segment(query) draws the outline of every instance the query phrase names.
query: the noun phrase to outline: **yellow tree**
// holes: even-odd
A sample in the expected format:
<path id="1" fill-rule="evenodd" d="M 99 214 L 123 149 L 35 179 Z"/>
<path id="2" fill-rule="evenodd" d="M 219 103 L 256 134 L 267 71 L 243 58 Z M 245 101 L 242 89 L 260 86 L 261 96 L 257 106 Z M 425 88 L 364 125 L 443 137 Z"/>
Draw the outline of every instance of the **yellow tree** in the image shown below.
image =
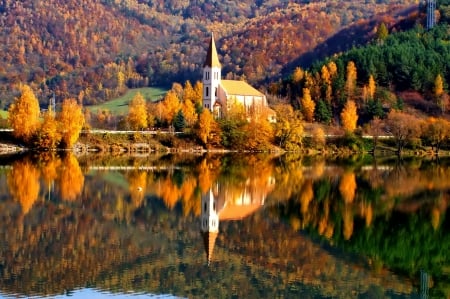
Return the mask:
<path id="1" fill-rule="evenodd" d="M 331 61 L 327 64 L 327 66 L 330 76 L 331 80 L 332 79 L 336 76 L 337 72 L 337 66 L 335 62 Z"/>
<path id="2" fill-rule="evenodd" d="M 307 88 L 303 88 L 303 96 L 301 100 L 302 110 L 302 112 L 304 116 L 307 121 L 312 122 L 313 120 L 315 108 L 315 103 L 312 99 L 311 97 L 310 90 Z"/>
<path id="3" fill-rule="evenodd" d="M 203 84 L 201 81 L 197 81 L 194 86 L 195 97 L 194 104 L 200 106 L 201 108 L 202 104 L 202 102 L 203 96 L 202 98 L 203 88 Z"/>
<path id="4" fill-rule="evenodd" d="M 449 140 L 450 134 L 450 122 L 445 119 L 441 118 L 429 118 L 426 127 L 423 133 L 424 137 L 428 139 L 434 149 L 436 155 L 438 155 L 441 147 L 445 142 L 445 141 Z"/>
<path id="5" fill-rule="evenodd" d="M 134 130 L 138 130 L 146 128 L 148 125 L 148 121 L 147 123 L 148 118 L 146 106 L 146 102 L 140 92 L 137 92 L 131 101 L 129 105 L 129 111 L 127 117 L 127 122 L 130 128 Z"/>
<path id="6" fill-rule="evenodd" d="M 28 85 L 23 85 L 21 88 L 21 94 L 11 105 L 8 111 L 8 122 L 14 131 L 13 133 L 15 137 L 23 140 L 28 143 L 39 127 L 40 124 L 39 117 L 40 110 L 39 103 L 32 90 Z"/>
<path id="7" fill-rule="evenodd" d="M 251 150 L 256 150 L 269 149 L 272 143 L 274 135 L 273 132 L 273 126 L 269 123 L 268 119 L 268 115 L 261 111 L 260 111 L 259 107 L 252 106 L 249 112 L 250 120 L 243 125 L 243 129 L 246 134 L 246 141 L 244 145 L 245 148 Z"/>
<path id="8" fill-rule="evenodd" d="M 313 129 L 312 134 L 312 139 L 313 143 L 317 148 L 321 148 L 325 146 L 326 142 L 326 136 L 324 131 L 322 127 L 318 126 L 317 126 Z"/>
<path id="9" fill-rule="evenodd" d="M 304 77 L 304 72 L 300 67 L 296 67 L 293 72 L 292 75 L 292 82 L 296 84 L 300 82 Z"/>
<path id="10" fill-rule="evenodd" d="M 194 102 L 190 99 L 185 99 L 182 104 L 182 108 L 181 108 L 186 121 L 188 125 L 188 126 L 192 126 L 197 120 L 198 117 L 196 111 L 194 104 Z"/>
<path id="11" fill-rule="evenodd" d="M 368 95 L 370 99 L 374 99 L 376 90 L 376 83 L 374 79 L 373 75 L 371 75 L 369 76 L 368 87 Z"/>
<path id="12" fill-rule="evenodd" d="M 78 161 L 74 155 L 70 151 L 63 160 L 61 164 L 61 170 L 60 174 L 58 178 L 58 183 L 61 198 L 64 200 L 72 201 L 76 199 L 80 195 L 84 185 L 84 176 L 80 167 Z"/>
<path id="13" fill-rule="evenodd" d="M 345 130 L 346 131 L 352 133 L 356 128 L 358 118 L 357 109 L 355 102 L 351 100 L 348 100 L 345 105 L 343 110 L 341 113 L 341 119 L 342 125 Z"/>
<path id="14" fill-rule="evenodd" d="M 325 100 L 329 103 L 331 103 L 332 94 L 332 90 L 331 79 L 332 75 L 329 70 L 329 68 L 325 65 L 323 65 L 321 71 L 321 77 L 325 94 Z"/>
<path id="15" fill-rule="evenodd" d="M 208 109 L 204 109 L 200 115 L 198 123 L 198 126 L 197 135 L 202 142 L 206 145 L 208 141 L 210 133 L 211 133 L 213 125 L 214 119 L 211 113 Z"/>
<path id="16" fill-rule="evenodd" d="M 170 124 L 172 124 L 172 122 L 176 114 L 177 114 L 181 107 L 180 101 L 178 96 L 176 92 L 172 90 L 169 90 L 165 96 L 162 102 L 162 119 L 166 121 Z"/>
<path id="17" fill-rule="evenodd" d="M 352 172 L 344 172 L 344 173 L 341 178 L 339 185 L 339 190 L 346 204 L 351 203 L 352 203 L 354 199 L 357 187 L 355 174 Z"/>
<path id="18" fill-rule="evenodd" d="M 129 173 L 127 177 L 129 184 L 129 190 L 132 202 L 134 207 L 137 208 L 141 206 L 143 202 L 146 191 L 147 181 L 147 173 L 146 171 L 142 171 L 134 170 Z"/>
<path id="19" fill-rule="evenodd" d="M 433 91 L 434 96 L 436 103 L 441 110 L 442 113 L 445 112 L 448 100 L 448 98 L 444 90 L 444 82 L 441 75 L 439 74 L 438 74 L 435 79 Z"/>
<path id="20" fill-rule="evenodd" d="M 347 97 L 347 99 L 352 100 L 353 100 L 356 87 L 357 73 L 356 65 L 353 61 L 349 61 L 347 65 L 346 74 L 346 78 L 345 89 Z"/>
<path id="21" fill-rule="evenodd" d="M 27 214 L 31 208 L 38 197 L 40 187 L 39 180 L 40 173 L 33 164 L 28 160 L 21 160 L 23 161 L 18 161 L 13 164 L 12 169 L 8 174 L 7 179 L 8 186 L 11 193 L 12 197 L 20 203 L 22 210 L 22 214 Z"/>
<path id="22" fill-rule="evenodd" d="M 84 115 L 82 111 L 82 106 L 78 105 L 75 99 L 67 99 L 63 101 L 61 111 L 58 118 L 60 125 L 60 130 L 62 137 L 62 142 L 65 147 L 69 148 L 73 146 L 77 140 L 82 129 L 84 124 Z"/>
<path id="23" fill-rule="evenodd" d="M 274 126 L 275 126 L 275 130 L 274 134 L 276 143 L 282 148 L 290 150 L 298 150 L 302 147 L 303 129 L 303 125 L 299 111 L 294 111 L 291 105 L 287 104 L 280 104 L 276 106 L 275 105 L 274 109 L 277 115 L 277 121 Z"/>
<path id="24" fill-rule="evenodd" d="M 37 135 L 36 146 L 43 149 L 51 149 L 56 148 L 57 144 L 61 141 L 61 135 L 58 129 L 58 124 L 55 118 L 53 111 L 49 110 L 44 115 L 44 119 L 40 129 Z"/>
<path id="25" fill-rule="evenodd" d="M 187 101 L 194 102 L 196 101 L 196 93 L 189 80 L 188 79 L 185 83 L 183 90 L 183 94 L 182 99 L 183 102 Z"/>

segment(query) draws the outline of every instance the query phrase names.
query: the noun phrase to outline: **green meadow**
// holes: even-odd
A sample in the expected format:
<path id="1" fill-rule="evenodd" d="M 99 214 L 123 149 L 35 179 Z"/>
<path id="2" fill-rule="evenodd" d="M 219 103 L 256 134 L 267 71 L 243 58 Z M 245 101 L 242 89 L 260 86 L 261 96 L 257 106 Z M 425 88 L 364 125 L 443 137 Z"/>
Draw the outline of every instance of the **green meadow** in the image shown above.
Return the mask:
<path id="1" fill-rule="evenodd" d="M 4 119 L 6 119 L 8 116 L 8 111 L 4 110 L 0 110 L 0 117 Z"/>
<path id="2" fill-rule="evenodd" d="M 122 96 L 112 100 L 106 102 L 101 104 L 89 106 L 85 106 L 89 111 L 94 112 L 107 110 L 116 115 L 125 114 L 128 112 L 128 104 L 136 94 L 136 93 L 140 92 L 146 101 L 155 101 L 159 99 L 164 96 L 167 91 L 167 89 L 156 87 L 148 87 L 144 88 L 130 89 L 127 93 Z"/>

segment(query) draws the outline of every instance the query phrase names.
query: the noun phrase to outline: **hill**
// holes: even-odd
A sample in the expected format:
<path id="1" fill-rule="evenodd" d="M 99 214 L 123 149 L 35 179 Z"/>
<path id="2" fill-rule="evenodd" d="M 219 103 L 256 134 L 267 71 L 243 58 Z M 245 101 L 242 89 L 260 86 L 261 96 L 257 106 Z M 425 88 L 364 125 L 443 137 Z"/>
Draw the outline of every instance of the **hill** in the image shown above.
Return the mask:
<path id="1" fill-rule="evenodd" d="M 413 1 L 370 2 L 366 1 L 337 1 L 332 3 L 276 0 L 270 1 L 230 1 L 222 2 L 211 0 L 185 1 L 117 0 L 76 1 L 72 0 L 26 1 L 15 1 L 5 0 L 0 3 L 0 89 L 2 93 L 0 108 L 6 108 L 17 93 L 17 84 L 26 83 L 31 84 L 42 105 L 46 105 L 54 92 L 58 101 L 68 97 L 77 98 L 86 105 L 95 104 L 122 95 L 129 88 L 161 85 L 198 79 L 207 41 L 212 31 L 216 34 L 225 73 L 230 77 L 245 76 L 252 84 L 288 73 L 291 64 L 298 59 L 306 66 L 316 59 L 316 53 L 301 61 L 302 54 L 324 47 L 317 55 L 321 57 L 333 54 L 337 44 L 344 50 L 360 40 L 356 38 L 325 45 L 324 42 L 343 30 L 354 26 L 366 28 L 367 35 L 361 42 L 368 38 L 378 20 L 398 18 L 404 10 L 413 7 L 413 11 L 417 11 Z"/>

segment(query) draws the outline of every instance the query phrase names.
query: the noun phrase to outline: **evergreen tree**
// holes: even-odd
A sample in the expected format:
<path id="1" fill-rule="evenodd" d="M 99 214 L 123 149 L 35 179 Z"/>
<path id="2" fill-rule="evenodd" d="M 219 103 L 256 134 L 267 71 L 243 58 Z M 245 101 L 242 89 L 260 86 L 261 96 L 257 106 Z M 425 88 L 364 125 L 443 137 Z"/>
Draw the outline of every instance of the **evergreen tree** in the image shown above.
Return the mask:
<path id="1" fill-rule="evenodd" d="M 367 101 L 367 106 L 366 110 L 369 117 L 372 118 L 376 117 L 383 118 L 384 114 L 383 108 L 381 103 L 379 100 L 369 99 L 368 103 Z"/>
<path id="2" fill-rule="evenodd" d="M 173 123 L 173 125 L 176 131 L 180 132 L 181 131 L 186 127 L 186 120 L 184 116 L 183 111 L 182 112 L 181 108 L 175 116 Z"/>
<path id="3" fill-rule="evenodd" d="M 319 100 L 317 104 L 317 106 L 315 110 L 315 119 L 320 122 L 327 124 L 329 124 L 331 121 L 332 117 L 332 113 L 331 109 L 330 104 L 323 100 Z"/>

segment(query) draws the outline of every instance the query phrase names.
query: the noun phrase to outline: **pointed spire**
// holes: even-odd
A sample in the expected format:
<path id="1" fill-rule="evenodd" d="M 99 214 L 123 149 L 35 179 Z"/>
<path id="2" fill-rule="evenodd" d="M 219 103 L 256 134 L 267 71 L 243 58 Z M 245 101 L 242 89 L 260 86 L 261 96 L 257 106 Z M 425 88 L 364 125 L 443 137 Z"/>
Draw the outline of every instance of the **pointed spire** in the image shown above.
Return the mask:
<path id="1" fill-rule="evenodd" d="M 213 34 L 212 32 L 208 51 L 207 54 L 206 59 L 203 66 L 204 67 L 208 66 L 209 67 L 221 67 L 221 65 L 219 61 L 215 43 Z"/>
<path id="2" fill-rule="evenodd" d="M 213 252 L 215 245 L 215 241 L 217 237 L 218 233 L 219 232 L 202 232 L 203 241 L 207 259 L 207 263 L 209 267 L 210 264 L 212 259 Z"/>

